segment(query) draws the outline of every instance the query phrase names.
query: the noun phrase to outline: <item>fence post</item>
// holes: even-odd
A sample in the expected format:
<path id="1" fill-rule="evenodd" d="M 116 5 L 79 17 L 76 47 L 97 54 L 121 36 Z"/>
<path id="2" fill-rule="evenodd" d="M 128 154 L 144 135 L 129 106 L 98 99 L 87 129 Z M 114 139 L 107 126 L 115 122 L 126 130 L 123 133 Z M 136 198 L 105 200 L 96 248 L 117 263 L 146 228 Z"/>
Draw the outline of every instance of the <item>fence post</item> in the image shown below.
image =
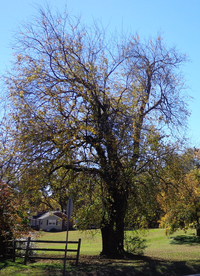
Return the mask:
<path id="1" fill-rule="evenodd" d="M 7 261 L 8 249 L 8 245 L 9 247 L 8 242 L 7 240 L 2 242 L 6 243 L 5 244 L 5 252 L 3 254 L 5 255 L 3 255 Z"/>
<path id="2" fill-rule="evenodd" d="M 13 262 L 15 262 L 15 255 L 16 251 L 15 253 L 16 245 L 16 240 L 14 238 L 13 245 Z"/>
<path id="3" fill-rule="evenodd" d="M 26 249 L 24 261 L 24 265 L 26 265 L 27 260 L 28 256 L 29 246 L 31 239 L 31 237 L 28 237 Z"/>
<path id="4" fill-rule="evenodd" d="M 79 255 L 80 251 L 81 239 L 79 239 L 78 244 L 77 252 L 76 263 L 76 267 L 78 264 Z"/>

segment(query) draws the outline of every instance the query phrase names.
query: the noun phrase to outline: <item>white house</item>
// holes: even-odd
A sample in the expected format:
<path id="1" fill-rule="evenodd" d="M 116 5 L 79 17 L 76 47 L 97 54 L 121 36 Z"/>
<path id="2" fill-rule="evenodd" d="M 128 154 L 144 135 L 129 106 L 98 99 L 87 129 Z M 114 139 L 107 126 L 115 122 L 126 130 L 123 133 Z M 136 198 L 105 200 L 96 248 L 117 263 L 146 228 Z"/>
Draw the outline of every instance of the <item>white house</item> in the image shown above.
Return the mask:
<path id="1" fill-rule="evenodd" d="M 59 211 L 55 211 L 55 212 L 50 211 L 38 216 L 36 216 L 31 219 L 30 223 L 32 228 L 39 230 L 49 231 L 53 229 L 58 231 L 62 231 L 67 230 L 67 215 Z M 73 223 L 71 220 L 69 223 L 69 229 L 72 229 L 73 225 Z"/>

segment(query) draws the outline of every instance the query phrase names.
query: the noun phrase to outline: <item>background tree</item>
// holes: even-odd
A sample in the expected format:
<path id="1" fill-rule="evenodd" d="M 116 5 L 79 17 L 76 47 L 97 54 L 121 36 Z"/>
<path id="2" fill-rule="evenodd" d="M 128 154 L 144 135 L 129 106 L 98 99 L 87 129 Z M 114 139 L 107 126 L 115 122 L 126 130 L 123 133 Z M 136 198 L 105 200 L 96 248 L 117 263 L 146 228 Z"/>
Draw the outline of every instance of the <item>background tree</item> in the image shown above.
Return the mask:
<path id="1" fill-rule="evenodd" d="M 15 154 L 15 150 L 13 142 L 13 138 L 10 134 L 11 126 L 10 122 L 5 114 L 1 117 L 0 128 L 0 214 L 1 218 L 0 223 L 0 256 L 4 255 L 6 250 L 6 241 L 11 239 L 18 238 L 28 233 L 30 229 L 29 226 L 28 214 L 29 208 L 28 202 L 25 195 L 20 193 L 18 185 L 16 183 L 16 172 L 18 169 L 20 164 L 16 162 L 19 160 Z M 6 110 L 3 108 L 2 113 Z M 2 105 L 3 99 L 1 103 Z"/>
<path id="2" fill-rule="evenodd" d="M 121 40 L 116 37 L 107 36 L 105 32 L 96 25 L 91 28 L 82 25 L 79 20 L 69 18 L 66 14 L 54 16 L 48 11 L 40 9 L 38 18 L 25 26 L 17 36 L 14 48 L 16 52 L 14 66 L 6 81 L 12 105 L 12 117 L 14 121 L 14 130 L 15 144 L 21 164 L 20 172 L 27 171 L 33 167 L 37 166 L 41 172 L 45 171 L 49 177 L 53 179 L 58 175 L 60 170 L 73 171 L 77 174 L 86 174 L 101 180 L 96 182 L 95 192 L 100 191 L 97 205 L 101 204 L 100 212 L 101 216 L 100 225 L 102 236 L 102 254 L 109 256 L 120 256 L 124 254 L 124 221 L 128 206 L 128 200 L 135 184 L 135 180 L 141 172 L 148 172 L 151 164 L 160 160 L 161 156 L 157 155 L 157 145 L 166 143 L 166 135 L 168 126 L 178 128 L 188 115 L 182 92 L 183 84 L 179 69 L 186 57 L 178 53 L 175 48 L 166 48 L 161 37 L 142 43 L 138 36 L 125 37 Z M 84 194 L 80 194 L 85 202 Z"/>
<path id="3" fill-rule="evenodd" d="M 5 248 L 6 244 L 5 242 L 10 239 L 17 238 L 18 238 L 28 233 L 29 227 L 29 221 L 27 215 L 28 208 L 27 202 L 18 192 L 13 189 L 7 184 L 0 181 L 0 214 L 1 218 L 0 223 L 0 255 L 4 255 L 5 253 Z"/>
<path id="4" fill-rule="evenodd" d="M 180 154 L 180 153 L 175 156 L 171 157 L 170 161 L 165 168 L 165 175 L 161 181 L 168 181 L 167 189 L 163 189 L 161 194 L 157 197 L 164 212 L 164 215 L 161 219 L 161 226 L 165 226 L 167 234 L 171 234 L 177 230 L 181 228 L 186 230 L 190 227 L 196 229 L 197 236 L 200 236 L 200 220 L 199 222 L 200 214 L 200 184 L 199 180 L 200 172 L 198 166 L 199 163 L 198 158 L 198 151 L 195 149 L 189 149 L 184 153 Z"/>

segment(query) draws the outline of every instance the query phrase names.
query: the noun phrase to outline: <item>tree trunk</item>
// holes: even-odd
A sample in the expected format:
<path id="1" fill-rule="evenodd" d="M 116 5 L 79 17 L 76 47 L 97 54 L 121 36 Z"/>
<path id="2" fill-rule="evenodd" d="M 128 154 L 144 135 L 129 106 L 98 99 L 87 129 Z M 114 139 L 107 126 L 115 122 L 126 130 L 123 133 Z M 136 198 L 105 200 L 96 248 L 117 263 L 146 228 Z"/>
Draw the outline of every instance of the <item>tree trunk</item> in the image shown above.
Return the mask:
<path id="1" fill-rule="evenodd" d="M 124 257 L 124 252 L 125 254 L 124 247 L 124 219 L 125 215 L 126 201 L 118 201 L 117 205 L 114 206 L 117 207 L 112 209 L 112 213 L 109 220 L 106 221 L 103 219 L 101 227 L 102 241 L 102 250 L 101 255 L 103 255 L 107 257 L 113 257 L 117 258 L 120 257 Z"/>
<path id="2" fill-rule="evenodd" d="M 101 229 L 102 239 L 102 250 L 101 255 L 108 257 L 123 257 L 124 255 L 124 245 L 124 228 L 123 231 L 115 229 L 114 228 L 112 224 L 113 223 L 109 223 L 104 226 L 103 225 Z"/>
<path id="3" fill-rule="evenodd" d="M 200 230 L 199 226 L 196 230 L 196 236 L 199 237 L 200 237 Z"/>

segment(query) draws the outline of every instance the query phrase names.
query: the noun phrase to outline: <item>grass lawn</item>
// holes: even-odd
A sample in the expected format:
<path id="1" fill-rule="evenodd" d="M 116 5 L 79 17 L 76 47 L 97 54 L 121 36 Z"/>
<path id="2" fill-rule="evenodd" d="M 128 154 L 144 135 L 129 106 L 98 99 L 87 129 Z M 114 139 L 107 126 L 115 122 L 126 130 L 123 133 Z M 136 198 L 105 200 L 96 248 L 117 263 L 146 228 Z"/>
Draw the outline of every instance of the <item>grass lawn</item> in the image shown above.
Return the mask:
<path id="1" fill-rule="evenodd" d="M 81 239 L 81 247 L 80 254 L 83 255 L 99 255 L 101 251 L 101 238 L 100 231 L 98 230 L 93 230 L 91 231 L 86 231 L 82 232 L 78 231 L 69 231 L 69 235 L 68 240 L 71 241 L 78 241 L 78 239 Z M 45 240 L 52 240 L 66 241 L 66 232 L 60 232 L 56 233 L 44 232 L 40 238 L 38 239 Z M 66 246 L 63 244 L 53 244 L 42 243 L 38 244 L 38 247 L 45 248 L 43 247 L 54 248 L 63 248 Z M 77 248 L 77 245 L 69 244 L 68 247 L 70 249 Z M 55 252 L 55 254 L 60 254 L 57 252 Z M 52 252 L 48 254 L 54 254 Z M 62 254 L 64 253 L 59 253 Z"/>
<path id="2" fill-rule="evenodd" d="M 101 238 L 100 231 L 92 230 L 92 236 L 89 232 L 71 231 L 69 233 L 69 241 L 76 241 L 81 237 L 81 249 L 79 263 L 78 267 L 74 266 L 74 262 L 67 262 L 66 275 L 85 275 L 98 276 L 117 275 L 158 276 L 179 276 L 191 274 L 200 273 L 200 239 L 197 239 L 194 235 L 194 231 L 190 230 L 186 234 L 181 231 L 177 232 L 169 238 L 165 236 L 163 229 L 152 229 L 142 235 L 146 240 L 147 247 L 143 256 L 135 256 L 135 260 L 115 260 L 103 259 L 98 256 L 101 250 Z M 0 262 L 0 275 L 9 276 L 14 275 L 18 276 L 23 275 L 62 275 L 63 263 L 62 261 L 57 261 L 43 260 L 32 263 L 28 263 L 26 267 L 23 264 L 23 260 L 18 259 L 16 263 L 9 261 Z M 66 232 L 61 232 L 57 233 L 43 233 L 39 239 L 44 240 L 66 240 Z M 63 248 L 65 245 L 49 244 L 40 244 L 41 247 L 46 247 Z M 49 254 L 59 254 L 50 252 Z"/>

